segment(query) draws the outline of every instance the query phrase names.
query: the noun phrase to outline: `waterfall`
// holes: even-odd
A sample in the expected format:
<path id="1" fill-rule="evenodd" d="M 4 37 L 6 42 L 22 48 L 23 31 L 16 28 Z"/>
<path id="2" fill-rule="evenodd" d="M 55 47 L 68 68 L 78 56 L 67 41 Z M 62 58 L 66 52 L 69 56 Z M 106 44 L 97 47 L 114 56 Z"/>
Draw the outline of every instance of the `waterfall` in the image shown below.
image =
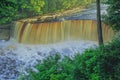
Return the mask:
<path id="1" fill-rule="evenodd" d="M 94 41 L 98 41 L 97 26 L 97 22 L 94 20 L 63 20 L 65 21 L 51 22 L 46 22 L 42 23 L 34 22 L 23 22 L 19 21 L 15 23 L 14 32 L 14 37 L 19 43 L 30 44 L 46 44 L 60 42 L 68 40 L 85 40 Z M 114 35 L 115 34 L 107 25 L 103 24 L 102 23 L 103 36 L 104 42 L 109 41 Z"/>

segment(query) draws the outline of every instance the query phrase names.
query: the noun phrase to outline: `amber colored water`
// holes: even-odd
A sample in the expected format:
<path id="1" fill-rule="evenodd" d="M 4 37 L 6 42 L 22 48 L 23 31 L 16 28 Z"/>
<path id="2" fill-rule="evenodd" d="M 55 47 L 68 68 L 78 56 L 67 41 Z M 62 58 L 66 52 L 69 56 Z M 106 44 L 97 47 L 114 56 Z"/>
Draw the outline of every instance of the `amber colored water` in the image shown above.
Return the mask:
<path id="1" fill-rule="evenodd" d="M 98 37 L 97 30 L 96 21 L 92 20 L 67 20 L 69 21 L 53 22 L 40 23 L 20 22 L 16 22 L 15 24 L 14 37 L 19 43 L 32 44 L 46 44 L 60 42 L 68 40 L 85 40 L 94 41 L 98 41 Z M 106 25 L 104 24 L 102 24 L 103 36 L 104 42 L 111 40 L 115 33 Z"/>

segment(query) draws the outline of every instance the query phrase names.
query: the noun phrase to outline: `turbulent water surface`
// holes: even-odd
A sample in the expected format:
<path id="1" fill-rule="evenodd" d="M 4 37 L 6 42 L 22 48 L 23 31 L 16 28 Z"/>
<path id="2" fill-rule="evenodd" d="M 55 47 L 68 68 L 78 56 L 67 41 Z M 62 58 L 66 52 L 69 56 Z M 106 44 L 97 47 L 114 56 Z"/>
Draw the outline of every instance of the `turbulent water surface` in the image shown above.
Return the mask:
<path id="1" fill-rule="evenodd" d="M 84 50 L 85 52 L 85 49 L 91 48 L 95 48 L 96 46 L 95 42 L 89 41 L 68 41 L 55 44 L 43 45 L 26 45 L 17 43 L 16 44 L 14 40 L 10 40 L 9 42 L 1 41 L 0 44 L 1 44 L 0 47 L 0 80 L 13 80 L 17 78 L 20 73 L 23 73 L 27 75 L 28 74 L 27 72 L 28 68 L 30 68 L 36 71 L 33 66 L 37 64 L 38 62 L 42 60 L 46 57 L 50 55 L 54 56 L 57 52 L 58 53 L 63 57 L 64 56 L 68 56 L 72 58 L 75 54 L 79 53 L 79 54 L 83 52 Z"/>

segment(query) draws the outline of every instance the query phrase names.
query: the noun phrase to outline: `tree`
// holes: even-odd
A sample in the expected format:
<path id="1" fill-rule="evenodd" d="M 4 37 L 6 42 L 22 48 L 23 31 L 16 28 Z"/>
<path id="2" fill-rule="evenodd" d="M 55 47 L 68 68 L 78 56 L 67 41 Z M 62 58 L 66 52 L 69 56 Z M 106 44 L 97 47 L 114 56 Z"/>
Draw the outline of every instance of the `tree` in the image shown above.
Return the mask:
<path id="1" fill-rule="evenodd" d="M 30 16 L 34 16 L 37 15 L 42 14 L 42 10 L 41 10 L 45 3 L 44 4 L 44 0 L 20 0 L 22 1 L 18 1 L 18 5 L 20 5 L 19 9 L 21 9 L 23 14 L 25 14 L 30 17 Z M 20 12 L 20 10 L 17 11 Z M 29 13 L 29 14 L 28 15 L 28 13 Z"/>
<path id="2" fill-rule="evenodd" d="M 49 9 L 48 4 L 49 4 L 48 0 L 44 0 L 45 5 L 44 5 L 42 9 L 43 13 L 48 13 L 49 12 L 48 9 Z"/>
<path id="3" fill-rule="evenodd" d="M 27 17 L 33 16 L 37 15 L 42 14 L 41 8 L 44 6 L 44 0 L 0 0 L 0 24 L 10 23 L 12 21 L 20 19 L 24 17 L 24 18 Z"/>
<path id="4" fill-rule="evenodd" d="M 62 8 L 67 9 L 69 9 L 74 6 L 75 8 L 75 5 L 79 4 L 76 2 L 79 0 L 61 0 L 62 2 Z"/>
<path id="5" fill-rule="evenodd" d="M 98 0 L 96 1 L 97 9 L 97 25 L 98 33 L 98 37 L 99 45 L 102 45 L 103 43 L 102 30 L 101 24 L 101 20 L 100 7 L 100 0 Z"/>
<path id="6" fill-rule="evenodd" d="M 16 16 L 17 10 L 16 5 L 17 7 L 16 1 L 12 0 L 14 1 L 6 0 L 0 0 L 0 24 L 5 24 L 6 22 L 9 23 L 12 19 L 12 17 Z"/>
<path id="7" fill-rule="evenodd" d="M 109 6 L 107 10 L 107 14 L 104 18 L 106 23 L 109 25 L 110 25 L 110 28 L 111 26 L 113 30 L 118 31 L 120 30 L 120 1 L 118 0 L 107 0 L 107 3 Z"/>
<path id="8" fill-rule="evenodd" d="M 56 1 L 58 0 L 49 0 L 49 5 L 48 3 L 49 11 L 50 12 L 55 12 L 57 10 L 56 7 L 57 6 Z"/>

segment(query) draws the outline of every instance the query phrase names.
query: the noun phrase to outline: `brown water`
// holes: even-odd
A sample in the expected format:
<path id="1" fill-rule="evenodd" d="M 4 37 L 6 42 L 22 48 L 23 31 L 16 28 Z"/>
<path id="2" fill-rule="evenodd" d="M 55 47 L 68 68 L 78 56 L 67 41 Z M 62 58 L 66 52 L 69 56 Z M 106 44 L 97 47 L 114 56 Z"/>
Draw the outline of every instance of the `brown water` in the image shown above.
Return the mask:
<path id="1" fill-rule="evenodd" d="M 60 42 L 68 40 L 84 40 L 97 41 L 98 36 L 97 31 L 96 21 L 92 20 L 67 20 L 69 21 L 55 22 L 38 23 L 22 22 L 16 22 L 15 24 L 14 37 L 19 43 L 32 44 L 44 44 Z M 111 39 L 114 35 L 114 32 L 107 26 L 103 24 L 102 23 L 103 36 L 104 42 L 111 40 Z"/>

